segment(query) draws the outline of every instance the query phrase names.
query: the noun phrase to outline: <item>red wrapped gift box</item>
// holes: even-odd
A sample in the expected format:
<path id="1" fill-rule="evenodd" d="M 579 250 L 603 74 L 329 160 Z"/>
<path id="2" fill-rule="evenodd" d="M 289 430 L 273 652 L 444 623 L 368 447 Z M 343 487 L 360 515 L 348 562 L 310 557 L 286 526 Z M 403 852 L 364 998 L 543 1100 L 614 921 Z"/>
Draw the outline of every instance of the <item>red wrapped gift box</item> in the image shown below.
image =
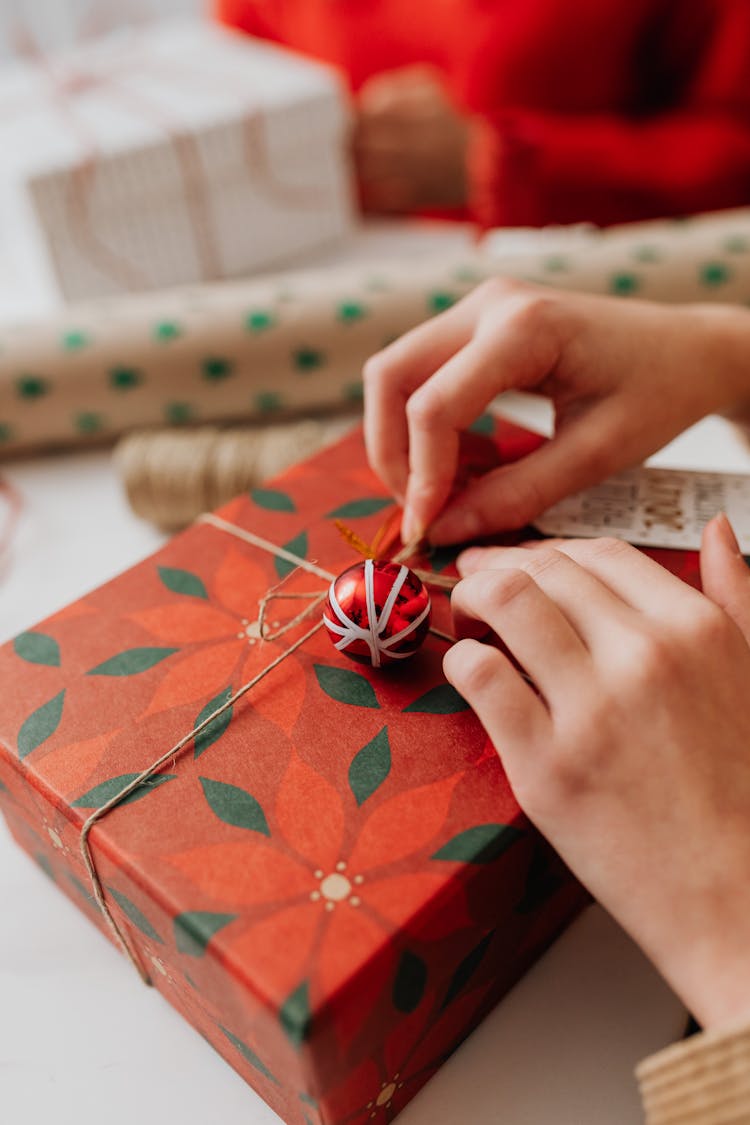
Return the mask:
<path id="1" fill-rule="evenodd" d="M 493 748 L 478 721 L 441 675 L 445 642 L 431 635 L 409 666 L 381 671 L 360 667 L 337 652 L 321 629 L 92 829 L 91 843 L 107 904 L 155 985 L 290 1124 L 389 1121 L 582 906 L 584 893 L 520 813 Z M 88 816 L 195 727 L 310 627 L 309 621 L 274 641 L 258 639 L 258 599 L 284 577 L 284 593 L 324 591 L 327 583 L 209 523 L 199 523 L 147 560 L 0 649 L 0 804 L 16 839 L 106 933 L 79 847 L 82 827 Z M 361 437 L 356 434 L 221 510 L 221 517 L 337 574 L 354 560 L 335 523 L 341 519 L 368 540 L 394 509 L 366 465 Z M 491 448 L 512 459 L 536 439 L 501 424 Z M 299 611 L 300 601 L 272 601 L 271 618 L 286 621 Z M 448 597 L 433 594 L 435 624 L 450 629 Z M 445 554 L 437 551 L 424 565 L 445 565 Z"/>

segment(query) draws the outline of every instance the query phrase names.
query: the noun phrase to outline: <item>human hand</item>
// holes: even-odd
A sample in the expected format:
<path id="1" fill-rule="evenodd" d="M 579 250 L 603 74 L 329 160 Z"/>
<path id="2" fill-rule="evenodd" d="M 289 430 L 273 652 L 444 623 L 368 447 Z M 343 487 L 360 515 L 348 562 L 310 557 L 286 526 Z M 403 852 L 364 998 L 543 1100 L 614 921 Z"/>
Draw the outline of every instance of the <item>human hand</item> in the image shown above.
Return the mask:
<path id="1" fill-rule="evenodd" d="M 703 416 L 746 398 L 750 389 L 750 317 L 746 311 L 718 306 L 669 306 L 565 292 L 494 278 L 438 317 L 415 328 L 369 360 L 365 367 L 365 432 L 370 463 L 384 482 L 404 505 L 403 539 L 408 542 L 427 530 L 434 545 L 452 543 L 522 526 L 563 497 L 641 461 Z M 513 388 L 550 396 L 555 408 L 555 438 L 517 463 L 490 472 L 441 510 L 449 497 L 457 469 L 459 431 L 469 426 L 498 393 Z"/>
<path id="2" fill-rule="evenodd" d="M 364 205 L 370 211 L 405 212 L 422 207 L 453 207 L 465 203 L 467 194 L 465 164 L 469 125 L 447 97 L 437 71 L 425 66 L 415 66 L 387 72 L 370 79 L 360 91 L 354 139 L 354 153 L 362 188 Z"/>
<path id="3" fill-rule="evenodd" d="M 496 746 L 519 803 L 585 885 L 635 939 L 702 1024 L 707 1027 L 750 1015 L 750 646 L 750 575 L 725 516 L 719 516 L 705 529 L 701 557 L 703 596 L 633 548 L 617 540 L 561 541 L 531 549 L 470 549 L 458 559 L 464 579 L 453 591 L 456 626 L 465 636 L 445 655 L 446 677 L 474 708 Z M 537 695 L 499 648 L 476 639 L 490 631 L 499 637 L 539 689 Z"/>

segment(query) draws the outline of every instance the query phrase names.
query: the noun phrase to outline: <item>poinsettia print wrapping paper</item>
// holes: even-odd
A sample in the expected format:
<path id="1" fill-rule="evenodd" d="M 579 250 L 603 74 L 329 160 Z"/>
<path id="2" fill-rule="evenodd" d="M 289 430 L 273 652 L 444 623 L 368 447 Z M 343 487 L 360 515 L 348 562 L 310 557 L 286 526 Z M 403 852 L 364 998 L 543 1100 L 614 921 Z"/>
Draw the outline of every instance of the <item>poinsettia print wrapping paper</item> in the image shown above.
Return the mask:
<path id="1" fill-rule="evenodd" d="M 390 1121 L 579 909 L 584 893 L 519 811 L 495 751 L 478 721 L 441 674 L 445 642 L 430 635 L 417 658 L 390 671 L 365 669 L 336 652 L 322 629 L 198 736 L 157 775 L 93 828 L 91 843 L 108 904 L 161 992 L 289 1123 L 309 1125 Z M 310 621 L 273 642 L 259 638 L 258 602 L 268 589 L 286 578 L 283 592 L 323 591 L 326 582 L 205 522 L 180 535 L 156 555 L 0 648 L 0 804 L 16 839 L 106 933 L 79 850 L 84 820 L 300 636 Z M 221 517 L 337 574 L 354 560 L 335 523 L 341 519 L 367 541 L 396 511 L 367 466 L 358 433 L 221 510 Z M 515 458 L 540 440 L 501 424 L 492 441 L 479 438 L 468 460 Z M 270 605 L 270 623 L 289 621 L 300 609 L 299 600 Z M 433 593 L 435 624 L 450 629 L 449 597 Z M 439 570 L 449 565 L 451 552 L 437 552 L 422 563 Z M 688 578 L 692 563 L 679 556 Z"/>

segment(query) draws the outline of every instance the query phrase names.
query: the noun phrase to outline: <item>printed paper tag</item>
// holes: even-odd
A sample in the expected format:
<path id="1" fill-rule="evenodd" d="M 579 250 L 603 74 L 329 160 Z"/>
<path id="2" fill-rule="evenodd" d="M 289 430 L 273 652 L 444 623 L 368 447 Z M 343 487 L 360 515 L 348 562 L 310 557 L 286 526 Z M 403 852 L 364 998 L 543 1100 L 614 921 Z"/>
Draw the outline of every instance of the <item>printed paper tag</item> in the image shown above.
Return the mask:
<path id="1" fill-rule="evenodd" d="M 697 549 L 700 545 L 701 533 L 706 523 L 722 509 L 729 517 L 744 554 L 750 554 L 750 475 L 664 469 L 638 468 L 617 474 L 601 484 L 576 494 L 556 504 L 535 521 L 535 526 L 546 535 L 576 537 L 616 536 L 637 545 L 665 548 Z"/>

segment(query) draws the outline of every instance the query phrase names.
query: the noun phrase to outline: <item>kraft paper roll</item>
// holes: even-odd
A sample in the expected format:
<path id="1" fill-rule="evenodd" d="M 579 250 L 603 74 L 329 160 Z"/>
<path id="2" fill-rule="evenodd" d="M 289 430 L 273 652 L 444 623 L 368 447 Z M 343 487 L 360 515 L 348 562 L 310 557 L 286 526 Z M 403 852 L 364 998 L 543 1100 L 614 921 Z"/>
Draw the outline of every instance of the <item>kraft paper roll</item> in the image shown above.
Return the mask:
<path id="1" fill-rule="evenodd" d="M 55 317 L 0 328 L 0 454 L 111 439 L 133 429 L 156 426 L 270 420 L 350 405 L 361 397 L 361 367 L 368 356 L 422 320 L 450 306 L 484 278 L 500 274 L 564 288 L 669 301 L 750 302 L 750 208 L 684 220 L 627 225 L 602 231 L 578 227 L 492 234 L 476 252 L 460 258 L 393 262 L 385 265 L 294 271 L 263 278 L 106 299 L 71 307 Z"/>

